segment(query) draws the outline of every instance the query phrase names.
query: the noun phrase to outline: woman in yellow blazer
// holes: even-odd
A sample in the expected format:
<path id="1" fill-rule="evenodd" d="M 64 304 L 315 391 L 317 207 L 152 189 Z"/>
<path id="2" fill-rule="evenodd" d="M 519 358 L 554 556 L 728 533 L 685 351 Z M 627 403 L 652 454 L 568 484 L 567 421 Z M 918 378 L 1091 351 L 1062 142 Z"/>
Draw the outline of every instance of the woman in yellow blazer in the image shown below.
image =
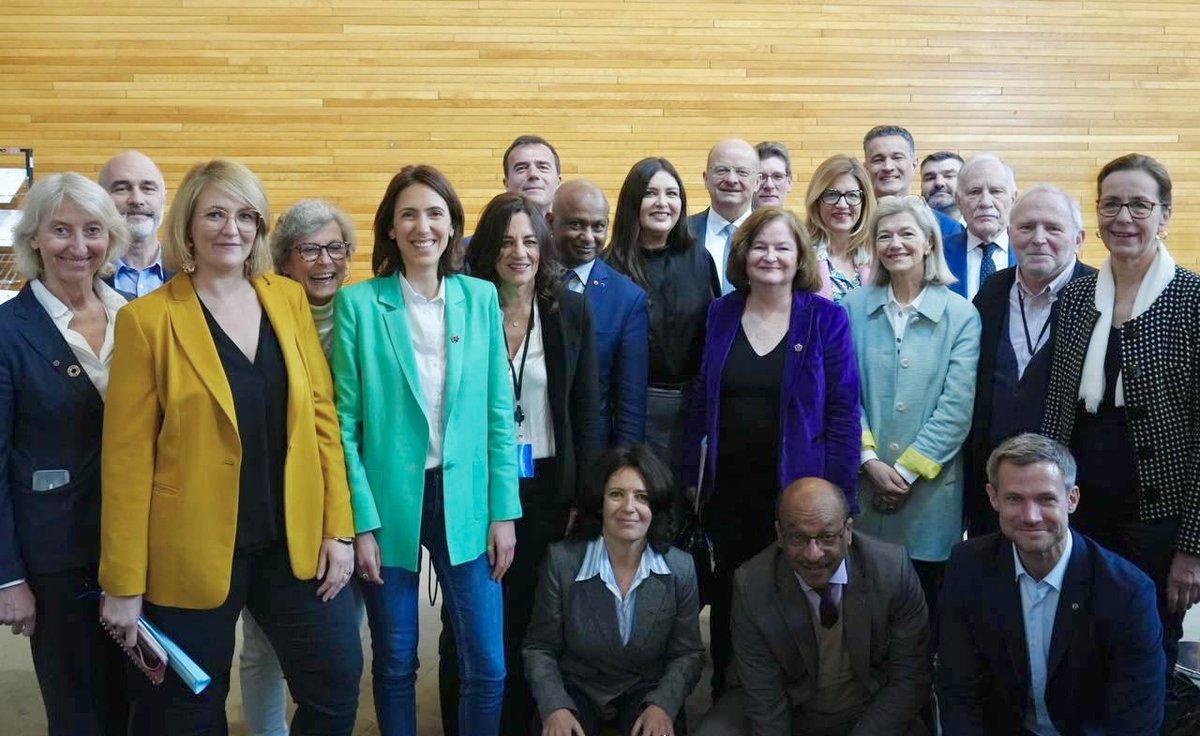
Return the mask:
<path id="1" fill-rule="evenodd" d="M 272 263 L 264 239 L 270 221 L 267 201 L 257 177 L 237 162 L 216 160 L 195 166 L 183 179 L 166 224 L 165 253 L 180 269 L 166 285 L 118 313 L 103 447 L 100 584 L 107 594 L 102 617 L 133 641 L 137 614 L 142 613 L 187 651 L 212 678 L 209 688 L 195 696 L 174 676 L 140 698 L 134 726 L 157 734 L 223 733 L 236 621 L 247 606 L 277 651 L 297 707 L 292 734 L 350 734 L 353 729 L 362 659 L 351 595 L 338 595 L 353 573 L 353 522 L 330 375 L 302 287 L 289 279 L 265 273 Z"/>

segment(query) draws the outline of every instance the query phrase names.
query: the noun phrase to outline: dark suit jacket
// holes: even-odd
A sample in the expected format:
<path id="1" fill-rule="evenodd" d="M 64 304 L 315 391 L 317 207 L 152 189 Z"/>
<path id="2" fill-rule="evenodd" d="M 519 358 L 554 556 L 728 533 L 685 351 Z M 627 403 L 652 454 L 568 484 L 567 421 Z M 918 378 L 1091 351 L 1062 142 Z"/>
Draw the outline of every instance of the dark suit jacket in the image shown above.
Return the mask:
<path id="1" fill-rule="evenodd" d="M 870 694 L 871 702 L 853 734 L 905 734 L 928 699 L 932 676 L 927 611 L 920 583 L 903 548 L 854 531 L 848 557 L 849 582 L 844 589 L 843 612 L 846 641 L 856 678 Z M 732 631 L 735 666 L 744 693 L 745 715 L 755 736 L 792 736 L 792 714 L 816 693 L 819 653 L 813 628 L 811 607 L 790 565 L 774 543 L 738 569 L 734 577 Z"/>
<path id="2" fill-rule="evenodd" d="M 541 299 L 538 306 L 542 322 L 549 400 L 555 440 L 558 477 L 557 482 L 559 500 L 568 504 L 575 499 L 577 484 L 599 453 L 603 444 L 599 420 L 599 392 L 596 368 L 596 349 L 590 311 L 583 296 L 562 288 L 554 309 Z"/>
<path id="3" fill-rule="evenodd" d="M 1051 721 L 1063 736 L 1087 734 L 1155 735 L 1160 731 L 1163 715 L 1166 666 L 1153 582 L 1135 566 L 1074 531 L 1073 549 L 1063 582 L 1048 656 L 1045 700 Z M 1030 672 L 1019 587 L 1014 578 L 1013 544 L 998 533 L 956 544 L 947 565 L 939 602 L 939 660 L 937 686 L 943 729 L 954 736 L 1018 734 L 1029 704 Z"/>
<path id="4" fill-rule="evenodd" d="M 944 250 L 947 263 L 952 273 L 958 280 L 948 286 L 951 290 L 965 298 L 969 298 L 967 292 L 967 270 L 968 266 L 967 249 L 968 231 L 963 229 L 944 240 Z M 1016 265 L 1015 249 L 1010 246 L 1008 252 L 1008 265 L 1011 267 Z M 991 278 L 996 278 L 994 273 Z M 983 283 L 979 286 L 982 290 Z"/>
<path id="5" fill-rule="evenodd" d="M 648 316 L 645 292 L 631 280 L 613 269 L 600 258 L 595 258 L 584 294 L 590 306 L 595 330 L 597 367 L 599 379 L 601 440 L 610 445 L 634 445 L 644 442 L 649 362 L 648 347 Z"/>
<path id="6" fill-rule="evenodd" d="M 700 212 L 687 217 L 686 224 L 694 242 L 703 247 L 706 235 L 707 219 L 710 208 L 706 208 Z"/>
<path id="7" fill-rule="evenodd" d="M 998 346 L 1009 337 L 1007 320 L 1010 292 L 1016 277 L 1016 266 L 997 272 L 982 285 L 973 302 L 981 317 L 981 341 L 972 424 L 963 452 L 965 473 L 964 494 L 964 512 L 968 520 L 968 528 L 974 530 L 996 531 L 995 512 L 991 507 L 986 494 L 986 462 L 993 449 L 990 438 L 993 394 L 992 390 Z M 1058 301 L 1052 302 L 1050 334 L 1042 349 L 1052 361 L 1058 309 Z M 1077 260 L 1071 279 L 1095 273 L 1095 269 Z"/>
<path id="8" fill-rule="evenodd" d="M 634 686 L 647 683 L 655 685 L 644 701 L 658 705 L 674 719 L 699 678 L 705 661 L 698 620 L 699 602 L 692 556 L 672 547 L 665 556 L 672 575 L 652 574 L 638 587 L 633 629 L 627 645 L 621 643 L 614 597 L 599 577 L 575 582 L 588 543 L 568 540 L 551 546 L 543 565 L 533 615 L 523 647 L 524 669 L 543 719 L 559 708 L 577 709 L 564 687 L 566 681 L 602 706 Z"/>
<path id="9" fill-rule="evenodd" d="M 846 310 L 813 293 L 795 292 L 792 299 L 781 390 L 780 445 L 778 460 L 778 482 L 780 489 L 799 477 L 814 476 L 824 478 L 841 488 L 854 509 L 862 433 L 857 364 Z M 687 479 L 697 478 L 700 438 L 707 433 L 708 449 L 705 476 L 709 491 L 716 478 L 722 379 L 728 355 L 739 329 L 747 298 L 743 292 L 734 292 L 713 302 L 709 307 L 701 381 L 691 395 L 691 419 L 686 428 L 685 461 L 681 475 Z M 736 488 L 715 490 L 715 492 L 739 492 Z"/>
<path id="10" fill-rule="evenodd" d="M 104 403 L 51 319 L 26 284 L 17 296 L 0 306 L 0 584 L 34 574 L 48 574 L 98 563 L 100 493 L 100 454 Z M 68 470 L 71 483 L 50 491 L 32 492 L 32 475 L 39 470 Z"/>

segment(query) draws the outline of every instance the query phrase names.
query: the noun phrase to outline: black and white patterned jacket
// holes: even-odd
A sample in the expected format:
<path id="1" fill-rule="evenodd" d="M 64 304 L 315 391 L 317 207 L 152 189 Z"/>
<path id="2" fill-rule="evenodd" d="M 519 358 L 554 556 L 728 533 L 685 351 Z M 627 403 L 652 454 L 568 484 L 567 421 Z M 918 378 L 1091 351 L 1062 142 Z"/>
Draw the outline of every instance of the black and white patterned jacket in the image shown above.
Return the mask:
<path id="1" fill-rule="evenodd" d="M 1178 266 L 1171 281 L 1145 312 L 1121 326 L 1122 377 L 1126 411 L 1139 481 L 1139 513 L 1143 522 L 1173 517 L 1181 520 L 1176 545 L 1177 550 L 1200 556 L 1200 275 Z M 1079 401 L 1078 395 L 1085 356 L 1099 314 L 1094 305 L 1097 277 L 1093 275 L 1071 281 L 1060 294 L 1057 336 L 1042 433 L 1067 445 L 1071 442 Z"/>

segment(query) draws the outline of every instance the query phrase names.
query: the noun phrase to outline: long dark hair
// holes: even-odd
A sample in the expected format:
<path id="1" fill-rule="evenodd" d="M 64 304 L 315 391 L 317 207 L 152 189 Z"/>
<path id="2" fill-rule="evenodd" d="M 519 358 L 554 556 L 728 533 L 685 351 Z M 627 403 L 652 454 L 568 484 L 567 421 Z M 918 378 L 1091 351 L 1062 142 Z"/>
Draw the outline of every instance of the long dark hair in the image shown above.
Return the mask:
<path id="1" fill-rule="evenodd" d="M 649 547 L 664 555 L 672 543 L 672 516 L 673 480 L 670 470 L 644 444 L 630 447 L 620 446 L 608 449 L 592 465 L 583 481 L 577 502 L 578 522 L 571 536 L 573 540 L 590 541 L 602 535 L 604 495 L 609 481 L 620 469 L 630 468 L 641 476 L 648 494 L 652 518 L 647 534 Z"/>
<path id="2" fill-rule="evenodd" d="M 539 263 L 534 282 L 537 298 L 544 300 L 552 307 L 557 304 L 557 296 L 562 286 L 561 276 L 564 270 L 559 262 L 551 234 L 544 215 L 539 208 L 522 195 L 506 192 L 496 196 L 485 207 L 472 237 L 471 246 L 466 257 L 472 275 L 499 285 L 499 277 L 496 271 L 496 263 L 503 246 L 503 241 L 513 217 L 522 213 L 529 217 L 539 248 Z"/>
<path id="3" fill-rule="evenodd" d="M 644 268 L 645 257 L 641 244 L 640 210 L 644 194 L 652 177 L 660 171 L 665 171 L 674 178 L 678 185 L 680 194 L 680 214 L 679 219 L 668 236 L 666 248 L 685 250 L 692 246 L 692 239 L 687 226 L 687 201 L 684 185 L 674 166 L 666 158 L 648 157 L 637 162 L 628 173 L 620 190 L 613 222 L 612 235 L 606 254 L 608 263 L 620 272 L 628 276 L 640 286 L 647 288 Z"/>
<path id="4" fill-rule="evenodd" d="M 413 184 L 422 184 L 436 192 L 448 205 L 452 229 L 447 246 L 438 263 L 438 279 L 461 272 L 462 266 L 462 242 L 465 219 L 463 206 L 452 186 L 442 173 L 432 166 L 423 164 L 406 166 L 392 178 L 376 212 L 373 228 L 375 242 L 372 255 L 372 269 L 375 276 L 389 276 L 397 272 L 404 273 L 405 269 L 397 241 L 389 235 L 395 215 L 395 203 L 402 191 Z"/>

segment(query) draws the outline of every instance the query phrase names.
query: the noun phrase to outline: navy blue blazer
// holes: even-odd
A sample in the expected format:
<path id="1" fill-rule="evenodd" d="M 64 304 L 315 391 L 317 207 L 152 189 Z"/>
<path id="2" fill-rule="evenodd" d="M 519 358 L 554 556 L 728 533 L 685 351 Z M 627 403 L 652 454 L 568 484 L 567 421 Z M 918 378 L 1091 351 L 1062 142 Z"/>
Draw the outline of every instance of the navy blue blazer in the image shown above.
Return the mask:
<path id="1" fill-rule="evenodd" d="M 954 283 L 949 285 L 950 290 L 966 298 L 970 298 L 967 294 L 967 241 L 968 235 L 966 229 L 962 230 L 949 237 L 944 239 L 944 252 L 947 263 L 952 273 L 958 280 Z M 1014 267 L 1017 263 L 1015 249 L 1010 245 L 1008 252 L 1008 265 Z"/>
<path id="2" fill-rule="evenodd" d="M 100 493 L 100 454 L 104 405 L 101 397 L 28 284 L 15 297 L 0 306 L 0 585 L 33 574 L 46 574 L 98 564 Z M 67 470 L 71 483 L 51 491 L 33 492 L 32 475 L 38 470 Z"/>
<path id="3" fill-rule="evenodd" d="M 594 261 L 584 293 L 591 308 L 596 341 L 596 352 L 600 395 L 601 437 L 609 445 L 634 445 L 644 442 L 647 385 L 649 380 L 648 317 L 645 292 L 630 279 L 616 271 L 598 257 Z"/>
<path id="4" fill-rule="evenodd" d="M 1158 735 L 1163 719 L 1166 667 L 1153 582 L 1134 565 L 1073 530 L 1073 549 L 1063 582 L 1048 656 L 1045 698 L 1050 718 L 1062 736 L 1085 734 Z M 1012 544 L 999 533 L 970 539 L 955 546 L 947 565 L 939 602 L 940 637 L 937 678 L 938 698 L 944 732 L 958 736 L 990 734 L 1008 736 L 1021 732 L 1030 697 L 1030 673 L 1019 588 L 1015 578 Z"/>

